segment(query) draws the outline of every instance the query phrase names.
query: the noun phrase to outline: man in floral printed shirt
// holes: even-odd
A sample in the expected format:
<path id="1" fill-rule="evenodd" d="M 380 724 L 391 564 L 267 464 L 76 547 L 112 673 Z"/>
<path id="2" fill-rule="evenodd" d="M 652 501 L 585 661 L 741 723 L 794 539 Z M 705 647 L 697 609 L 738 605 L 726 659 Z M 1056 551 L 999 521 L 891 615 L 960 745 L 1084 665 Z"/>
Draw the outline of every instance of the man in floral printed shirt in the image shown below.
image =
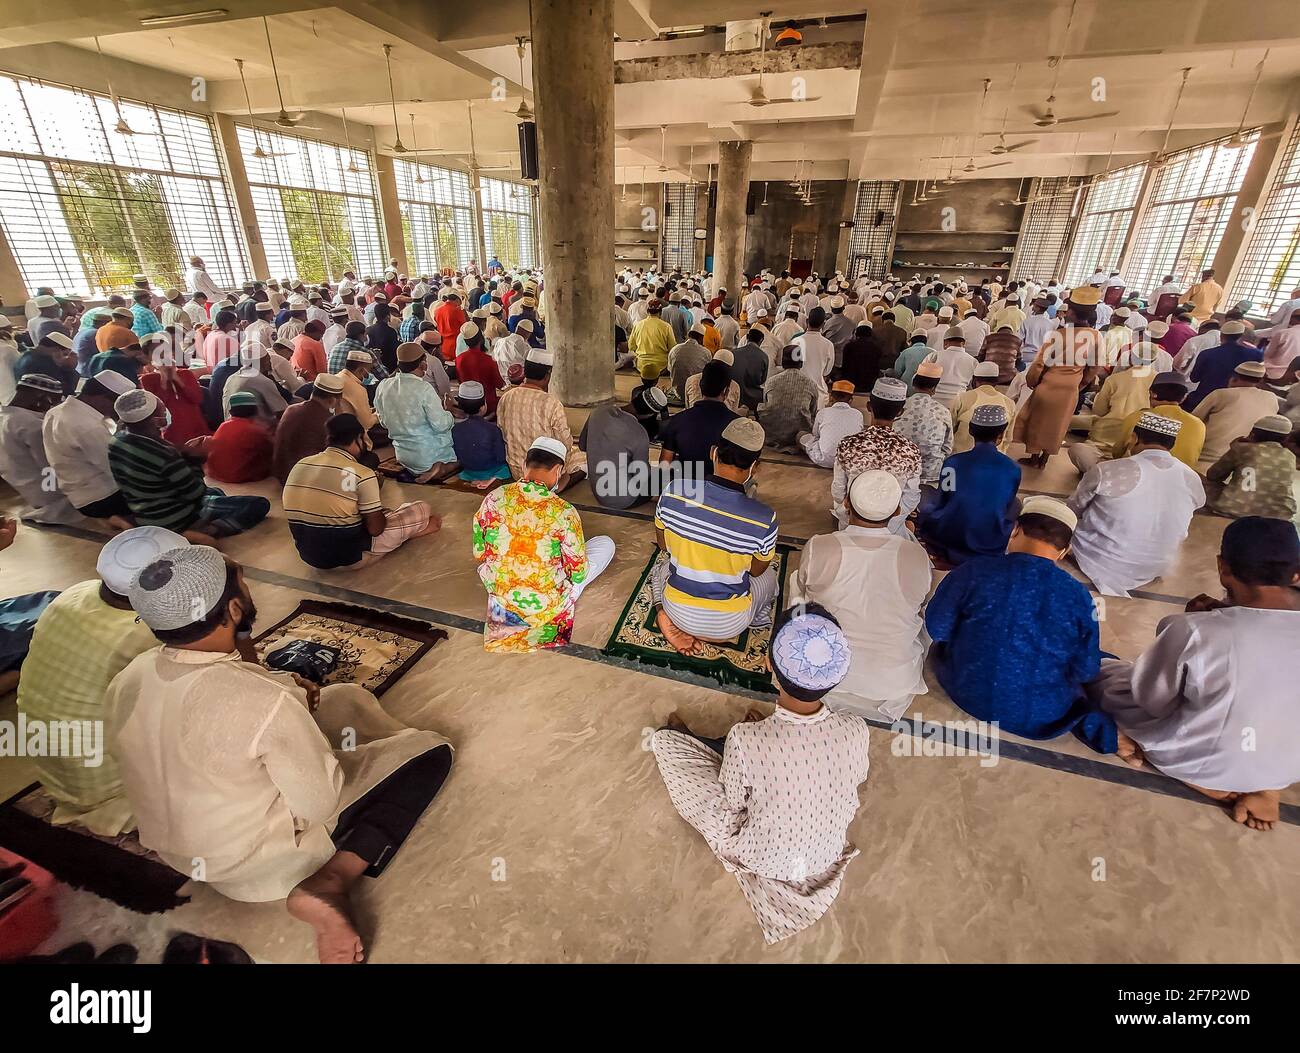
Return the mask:
<path id="1" fill-rule="evenodd" d="M 488 593 L 488 615 L 485 625 L 485 650 L 493 652 L 524 652 L 566 646 L 571 640 L 575 606 L 583 590 L 609 566 L 614 554 L 614 542 L 604 535 L 585 542 L 581 522 L 574 507 L 553 493 L 564 471 L 567 448 L 551 436 L 540 436 L 529 447 L 521 480 L 495 490 L 485 498 L 474 518 L 473 548 L 481 579 Z"/>
<path id="2" fill-rule="evenodd" d="M 847 513 L 844 509 L 844 497 L 853 479 L 867 470 L 887 470 L 900 481 L 903 491 L 899 515 L 891 526 L 895 531 L 906 530 L 905 520 L 918 506 L 921 469 L 921 456 L 916 444 L 894 431 L 894 422 L 903 413 L 908 386 L 900 379 L 883 377 L 877 380 L 870 393 L 871 423 L 860 431 L 841 440 L 836 452 L 831 489 L 832 510 L 843 527 L 847 522 Z"/>

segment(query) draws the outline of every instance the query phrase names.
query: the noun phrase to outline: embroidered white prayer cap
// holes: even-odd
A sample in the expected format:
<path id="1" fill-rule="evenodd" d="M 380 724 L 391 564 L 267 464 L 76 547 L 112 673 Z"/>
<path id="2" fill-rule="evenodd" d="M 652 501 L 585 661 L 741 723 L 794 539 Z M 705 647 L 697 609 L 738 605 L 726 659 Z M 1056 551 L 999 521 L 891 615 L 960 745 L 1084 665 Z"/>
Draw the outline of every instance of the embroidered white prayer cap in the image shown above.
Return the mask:
<path id="1" fill-rule="evenodd" d="M 1244 322 L 1237 320 L 1230 320 L 1223 323 L 1219 331 L 1225 335 L 1239 335 L 1245 333 L 1247 328 Z"/>
<path id="2" fill-rule="evenodd" d="M 1152 320 L 1147 324 L 1146 329 L 1148 335 L 1153 338 L 1158 339 L 1166 335 L 1169 330 L 1169 324 L 1160 320 Z"/>
<path id="3" fill-rule="evenodd" d="M 313 386 L 316 390 L 335 395 L 341 394 L 344 386 L 342 377 L 336 374 L 320 373 L 313 382 Z"/>
<path id="4" fill-rule="evenodd" d="M 217 549 L 204 545 L 193 545 L 164 553 L 144 567 L 136 574 L 127 591 L 127 596 L 142 621 L 152 630 L 171 630 L 189 626 L 205 618 L 217 605 L 225 591 L 227 572 L 226 561 Z"/>
<path id="5" fill-rule="evenodd" d="M 996 363 L 990 361 L 978 362 L 973 375 L 978 378 L 995 378 L 999 376 L 1000 369 Z"/>
<path id="6" fill-rule="evenodd" d="M 830 304 L 832 310 L 844 309 L 846 303 L 845 297 L 836 295 L 838 296 L 831 297 Z"/>
<path id="7" fill-rule="evenodd" d="M 826 693 L 840 683 L 848 673 L 852 654 L 846 637 L 836 622 L 826 615 L 813 611 L 801 613 L 799 608 L 794 608 L 795 614 L 779 627 L 770 644 L 770 658 L 777 676 L 788 684 L 805 691 Z"/>
<path id="8" fill-rule="evenodd" d="M 906 401 L 907 395 L 907 385 L 901 380 L 896 378 L 880 377 L 875 382 L 871 390 L 871 395 L 885 401 Z"/>
<path id="9" fill-rule="evenodd" d="M 531 334 L 535 328 L 533 321 L 527 318 L 521 318 L 516 324 L 516 332 L 522 329 L 524 331 Z"/>
<path id="10" fill-rule="evenodd" d="M 190 542 L 179 534 L 158 526 L 142 526 L 126 530 L 113 537 L 102 548 L 96 564 L 97 573 L 105 585 L 114 593 L 125 597 L 133 579 L 140 571 L 166 552 L 190 547 Z"/>
<path id="11" fill-rule="evenodd" d="M 28 373 L 16 382 L 16 387 L 24 387 L 41 392 L 45 394 L 63 396 L 63 388 L 60 382 L 53 377 L 44 374 L 34 373 Z"/>
<path id="12" fill-rule="evenodd" d="M 1134 427 L 1159 434 L 1177 437 L 1182 427 L 1183 421 L 1145 410 L 1140 416 Z"/>
<path id="13" fill-rule="evenodd" d="M 1128 307 L 1121 307 L 1113 311 L 1113 317 L 1126 319 L 1132 315 L 1133 313 Z"/>
<path id="14" fill-rule="evenodd" d="M 416 299 L 421 299 L 428 294 L 428 286 L 422 282 L 415 285 L 411 291 L 411 296 Z"/>
<path id="15" fill-rule="evenodd" d="M 1005 426 L 1008 422 L 1008 415 L 1004 405 L 997 403 L 979 405 L 972 414 L 971 424 L 986 427 Z"/>
<path id="16" fill-rule="evenodd" d="M 41 309 L 58 306 L 58 302 L 57 298 L 51 295 L 46 294 L 35 297 L 33 301 L 34 305 Z"/>
<path id="17" fill-rule="evenodd" d="M 762 451 L 765 441 L 765 433 L 761 424 L 757 421 L 750 418 L 740 417 L 731 421 L 722 432 L 721 438 L 738 447 L 752 453 L 757 453 Z"/>
<path id="18" fill-rule="evenodd" d="M 668 404 L 667 394 L 660 388 L 655 386 L 642 389 L 642 397 L 647 406 L 656 411 L 661 411 L 667 408 Z"/>
<path id="19" fill-rule="evenodd" d="M 953 325 L 946 329 L 943 337 L 944 341 L 958 340 L 964 343 L 966 339 L 965 331 L 959 326 Z"/>
<path id="20" fill-rule="evenodd" d="M 485 394 L 483 386 L 480 382 L 474 381 L 465 381 L 460 384 L 457 393 L 459 397 L 468 400 L 479 400 L 484 399 Z"/>
<path id="21" fill-rule="evenodd" d="M 498 315 L 502 313 L 502 304 L 494 299 L 488 304 L 487 309 L 488 313 L 492 315 Z"/>
<path id="22" fill-rule="evenodd" d="M 552 352 L 542 349 L 533 348 L 526 354 L 526 361 L 547 366 L 553 366 L 554 362 L 554 356 Z"/>
<path id="23" fill-rule="evenodd" d="M 887 520 L 898 510 L 902 492 L 901 484 L 893 474 L 885 471 L 871 470 L 862 473 L 855 477 L 849 487 L 849 500 L 854 511 L 864 519 L 875 522 Z"/>
<path id="24" fill-rule="evenodd" d="M 259 313 L 270 313 L 274 311 L 274 306 L 268 301 L 260 301 L 255 306 L 255 311 Z"/>
<path id="25" fill-rule="evenodd" d="M 55 331 L 45 334 L 41 339 L 40 343 L 51 343 L 63 348 L 70 350 L 73 346 L 71 338 L 61 332 Z"/>
<path id="26" fill-rule="evenodd" d="M 937 314 L 937 317 L 942 320 L 946 320 L 951 319 L 954 315 L 954 309 L 949 305 L 940 308 Z"/>
<path id="27" fill-rule="evenodd" d="M 128 378 L 122 374 L 110 369 L 105 369 L 90 379 L 97 383 L 115 396 L 120 396 L 132 391 L 136 390 L 136 385 Z"/>
<path id="28" fill-rule="evenodd" d="M 371 352 L 358 348 L 349 351 L 346 358 L 347 362 L 363 362 L 369 364 L 373 364 L 374 358 Z"/>
<path id="29" fill-rule="evenodd" d="M 155 415 L 160 401 L 150 392 L 138 389 L 133 389 L 115 399 L 114 410 L 118 418 L 125 423 L 139 423 Z"/>
<path id="30" fill-rule="evenodd" d="M 459 334 L 468 341 L 479 335 L 480 331 L 478 325 L 471 321 L 467 321 L 460 326 Z"/>
<path id="31" fill-rule="evenodd" d="M 1045 496 L 1033 496 L 1024 501 L 1020 514 L 1022 516 L 1030 514 L 1042 515 L 1056 520 L 1064 524 L 1073 532 L 1077 525 L 1077 516 L 1064 502 Z"/>
<path id="32" fill-rule="evenodd" d="M 562 442 L 550 436 L 538 436 L 530 446 L 530 450 L 540 450 L 562 459 L 567 459 L 568 450 Z"/>
<path id="33" fill-rule="evenodd" d="M 1250 361 L 1241 362 L 1233 369 L 1236 374 L 1253 379 L 1263 379 L 1266 375 L 1266 368 L 1261 361 Z"/>
<path id="34" fill-rule="evenodd" d="M 734 356 L 733 352 L 727 349 L 721 349 L 713 354 L 713 359 L 729 366 L 734 365 Z"/>

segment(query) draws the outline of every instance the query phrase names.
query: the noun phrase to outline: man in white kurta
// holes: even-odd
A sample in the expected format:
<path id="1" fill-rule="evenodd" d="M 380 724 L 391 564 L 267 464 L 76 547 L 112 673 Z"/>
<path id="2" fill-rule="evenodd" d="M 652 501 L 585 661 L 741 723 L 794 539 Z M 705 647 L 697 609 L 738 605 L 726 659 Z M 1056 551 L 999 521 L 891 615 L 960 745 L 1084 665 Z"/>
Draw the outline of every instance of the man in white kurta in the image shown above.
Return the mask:
<path id="1" fill-rule="evenodd" d="M 1128 597 L 1130 591 L 1166 573 L 1186 536 L 1193 513 L 1205 503 L 1204 485 L 1197 474 L 1169 453 L 1182 422 L 1145 412 L 1134 429 L 1135 452 L 1129 457 L 1099 463 L 1085 474 L 1068 503 L 1079 519 L 1071 547 L 1078 566 L 1103 595 Z"/>
<path id="2" fill-rule="evenodd" d="M 859 806 L 858 789 L 868 774 L 868 725 L 856 715 L 833 712 L 819 699 L 845 677 L 851 660 L 848 642 L 833 619 L 818 607 L 792 608 L 779 618 L 772 637 L 771 660 L 780 692 L 774 713 L 765 719 L 747 720 L 730 728 L 725 741 L 700 739 L 682 725 L 658 730 L 650 741 L 673 806 L 702 836 L 726 869 L 735 875 L 770 945 L 791 936 L 816 922 L 830 907 L 857 850 L 845 837 Z"/>
<path id="3" fill-rule="evenodd" d="M 83 518 L 59 490 L 45 451 L 42 430 L 44 415 L 63 401 L 62 387 L 56 379 L 40 374 L 28 374 L 17 385 L 12 401 L 0 408 L 0 476 L 31 506 L 19 514 L 23 521 L 46 524 L 71 524 L 81 522 Z"/>
<path id="4" fill-rule="evenodd" d="M 256 610 L 238 567 L 207 546 L 166 551 L 137 574 L 127 591 L 138 616 L 165 644 L 137 656 L 111 683 L 105 698 L 106 742 L 119 765 L 125 793 L 137 817 L 140 842 L 178 871 L 210 884 L 227 897 L 249 903 L 290 898 L 290 912 L 316 926 L 323 961 L 338 949 L 340 916 L 322 918 L 313 881 L 342 864 L 353 882 L 364 873 L 378 874 L 401 842 L 376 845 L 375 831 L 356 832 L 368 822 L 349 806 L 367 807 L 371 793 L 406 765 L 448 744 L 437 734 L 404 727 L 384 713 L 371 693 L 350 683 L 309 690 L 293 675 L 274 672 L 244 657 Z M 344 914 L 343 961 L 361 953 L 359 940 Z M 369 842 L 365 848 L 339 836 L 341 816 L 348 832 Z"/>
<path id="5" fill-rule="evenodd" d="M 922 672 L 930 641 L 924 626 L 923 608 L 931 585 L 931 564 L 925 549 L 910 536 L 891 532 L 889 522 L 898 511 L 902 496 L 901 483 L 889 472 L 877 470 L 862 473 L 853 480 L 845 504 L 849 519 L 845 529 L 812 537 L 804 549 L 791 586 L 791 603 L 820 603 L 837 618 L 852 651 L 852 661 L 847 676 L 825 699 L 828 706 L 895 721 L 907 710 L 915 695 L 928 692 Z"/>
<path id="6" fill-rule="evenodd" d="M 1162 772 L 1233 806 L 1234 818 L 1256 829 L 1268 829 L 1278 817 L 1278 791 L 1300 781 L 1300 707 L 1295 706 L 1296 684 L 1300 682 L 1300 543 L 1293 525 L 1283 520 L 1248 517 L 1230 523 L 1223 535 L 1219 566 L 1227 602 L 1203 596 L 1189 603 L 1189 612 L 1163 618 L 1154 641 L 1134 663 L 1104 660 L 1100 677 L 1088 687 L 1095 701 L 1113 715 L 1121 734 L 1137 745 L 1140 755 Z"/>
<path id="7" fill-rule="evenodd" d="M 862 411 L 853 406 L 851 401 L 855 390 L 853 381 L 837 381 L 831 386 L 830 403 L 819 410 L 814 420 L 812 432 L 798 435 L 797 441 L 813 463 L 822 468 L 833 469 L 838 445 L 842 439 L 861 430 L 866 425 Z"/>

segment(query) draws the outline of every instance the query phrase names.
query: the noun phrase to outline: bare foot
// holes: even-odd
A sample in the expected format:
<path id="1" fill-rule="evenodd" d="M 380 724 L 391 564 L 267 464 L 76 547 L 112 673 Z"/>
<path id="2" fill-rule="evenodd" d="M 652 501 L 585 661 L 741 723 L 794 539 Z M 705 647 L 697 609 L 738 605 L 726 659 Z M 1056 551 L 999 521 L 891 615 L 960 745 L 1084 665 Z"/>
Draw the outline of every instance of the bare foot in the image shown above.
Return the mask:
<path id="1" fill-rule="evenodd" d="M 332 890 L 319 872 L 293 888 L 285 905 L 292 916 L 311 925 L 316 930 L 318 953 L 321 964 L 354 964 L 364 961 L 364 950 L 362 941 L 351 920 L 349 899 L 345 893 Z"/>
<path id="2" fill-rule="evenodd" d="M 1144 752 L 1138 743 L 1122 732 L 1117 732 L 1117 756 L 1129 766 L 1140 769 L 1144 762 Z"/>
<path id="3" fill-rule="evenodd" d="M 693 656 L 698 649 L 698 640 L 675 625 L 661 607 L 658 613 L 658 621 L 660 632 L 668 643 L 680 654 L 687 656 Z"/>
<path id="4" fill-rule="evenodd" d="M 1240 795 L 1232 805 L 1232 816 L 1235 821 L 1257 831 L 1269 831 L 1280 818 L 1280 791 L 1260 791 Z"/>
<path id="5" fill-rule="evenodd" d="M 690 729 L 675 710 L 666 720 L 665 725 L 668 729 L 689 734 Z"/>
<path id="6" fill-rule="evenodd" d="M 417 538 L 430 535 L 439 531 L 442 524 L 442 516 L 435 514 L 431 514 L 426 527 L 412 536 Z"/>

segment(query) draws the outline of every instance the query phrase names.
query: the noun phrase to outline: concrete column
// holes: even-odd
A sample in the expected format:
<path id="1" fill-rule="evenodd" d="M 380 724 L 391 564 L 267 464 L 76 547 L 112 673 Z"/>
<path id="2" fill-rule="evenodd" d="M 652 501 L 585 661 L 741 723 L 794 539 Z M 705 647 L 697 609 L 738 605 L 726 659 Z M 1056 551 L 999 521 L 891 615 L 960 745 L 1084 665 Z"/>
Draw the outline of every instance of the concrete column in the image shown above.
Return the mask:
<path id="1" fill-rule="evenodd" d="M 394 158 L 377 152 L 374 155 L 376 181 L 378 189 L 380 209 L 387 248 L 387 259 L 396 259 L 399 273 L 412 274 L 412 262 L 407 257 L 395 177 Z"/>
<path id="2" fill-rule="evenodd" d="M 743 276 L 746 241 L 746 221 L 745 207 L 749 188 L 749 175 L 753 144 L 749 141 L 720 142 L 714 246 L 714 289 L 725 287 L 732 296 L 738 296 Z"/>
<path id="3" fill-rule="evenodd" d="M 282 276 L 271 275 L 257 221 L 251 193 L 233 118 L 228 114 L 216 114 L 214 119 L 229 174 L 235 207 L 244 231 L 253 273 L 247 277 L 265 278 Z M 235 275 L 237 284 L 241 276 Z"/>
<path id="4" fill-rule="evenodd" d="M 1279 122 L 1261 127 L 1260 136 L 1236 199 L 1233 212 L 1214 257 L 1205 265 L 1214 268 L 1217 280 L 1229 294 L 1235 281 L 1238 267 L 1245 255 L 1244 249 L 1251 239 L 1246 228 L 1244 209 L 1252 209 L 1252 217 L 1256 222 L 1264 207 L 1268 190 L 1272 183 L 1275 166 L 1281 162 L 1281 145 L 1290 139 L 1282 133 L 1291 129 L 1290 122 Z"/>
<path id="5" fill-rule="evenodd" d="M 539 216 L 545 284 L 547 346 L 554 354 L 553 390 L 567 405 L 588 406 L 610 401 L 614 395 L 612 341 L 612 262 L 614 255 L 614 89 L 613 72 L 614 0 L 533 0 L 531 29 L 540 177 Z"/>
<path id="6" fill-rule="evenodd" d="M 0 297 L 6 309 L 17 308 L 15 319 L 22 319 L 24 305 L 30 294 L 26 286 L 16 259 L 2 229 L 0 229 Z"/>
<path id="7" fill-rule="evenodd" d="M 859 184 L 858 180 L 850 179 L 846 181 L 840 211 L 840 223 L 853 221 L 855 216 Z M 850 243 L 853 232 L 853 227 L 840 226 L 838 233 L 838 243 L 835 261 L 836 269 L 848 274 Z"/>

